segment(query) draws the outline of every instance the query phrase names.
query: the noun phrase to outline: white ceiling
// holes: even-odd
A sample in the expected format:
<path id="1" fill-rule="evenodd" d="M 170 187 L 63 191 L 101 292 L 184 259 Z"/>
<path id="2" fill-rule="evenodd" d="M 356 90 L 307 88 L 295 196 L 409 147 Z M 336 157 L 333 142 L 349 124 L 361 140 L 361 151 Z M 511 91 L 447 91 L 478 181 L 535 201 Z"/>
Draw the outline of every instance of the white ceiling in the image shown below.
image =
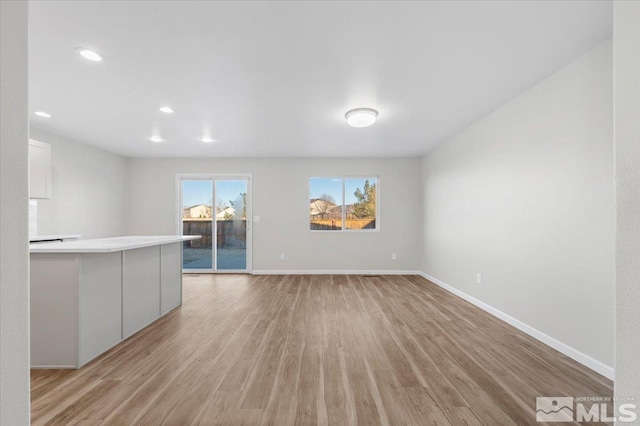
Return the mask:
<path id="1" fill-rule="evenodd" d="M 30 107 L 33 126 L 123 155 L 137 157 L 278 157 L 413 156 L 423 154 L 436 144 L 453 135 L 612 35 L 612 4 L 594 1 L 538 2 L 291 2 L 31 1 L 30 8 Z M 368 128 L 349 128 L 343 116 L 348 110 L 365 106 L 379 110 L 379 122 Z M 89 63 L 73 51 L 79 46 L 96 49 L 107 58 L 103 63 Z M 198 139 L 206 132 L 218 141 L 207 145 Z M 169 116 L 158 111 L 161 105 L 170 105 L 176 112 Z M 49 120 L 32 115 L 39 110 L 53 114 Z M 166 142 L 154 143 L 148 139 L 157 132 Z"/>

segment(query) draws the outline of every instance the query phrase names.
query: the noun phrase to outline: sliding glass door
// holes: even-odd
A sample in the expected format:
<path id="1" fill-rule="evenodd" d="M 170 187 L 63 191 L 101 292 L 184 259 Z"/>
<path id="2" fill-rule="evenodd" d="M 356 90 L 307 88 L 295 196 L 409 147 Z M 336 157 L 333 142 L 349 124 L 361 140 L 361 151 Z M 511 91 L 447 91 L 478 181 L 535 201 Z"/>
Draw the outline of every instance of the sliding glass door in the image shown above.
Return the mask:
<path id="1" fill-rule="evenodd" d="M 180 220 L 178 225 L 181 235 L 200 235 L 202 239 L 185 242 L 183 253 L 183 271 L 188 272 L 247 272 L 250 268 L 250 239 L 248 215 L 250 208 L 249 202 L 250 176 L 192 175 L 178 175 Z"/>

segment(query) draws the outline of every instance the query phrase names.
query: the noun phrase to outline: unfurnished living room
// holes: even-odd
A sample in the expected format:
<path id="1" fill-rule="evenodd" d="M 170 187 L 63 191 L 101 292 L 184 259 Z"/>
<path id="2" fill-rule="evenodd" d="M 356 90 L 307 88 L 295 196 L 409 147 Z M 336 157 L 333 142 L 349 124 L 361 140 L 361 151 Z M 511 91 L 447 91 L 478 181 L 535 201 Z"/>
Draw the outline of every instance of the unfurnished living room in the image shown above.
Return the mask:
<path id="1" fill-rule="evenodd" d="M 52 1 L 0 0 L 0 425 L 451 425 L 640 424 L 640 1 Z"/>

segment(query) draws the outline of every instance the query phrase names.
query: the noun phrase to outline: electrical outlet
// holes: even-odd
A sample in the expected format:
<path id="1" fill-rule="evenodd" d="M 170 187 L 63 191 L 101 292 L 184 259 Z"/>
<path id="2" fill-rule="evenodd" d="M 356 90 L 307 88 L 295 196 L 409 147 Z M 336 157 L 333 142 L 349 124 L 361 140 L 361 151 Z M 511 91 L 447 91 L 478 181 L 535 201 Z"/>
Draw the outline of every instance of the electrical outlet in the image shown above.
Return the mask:
<path id="1" fill-rule="evenodd" d="M 397 261 L 397 257 L 396 253 L 392 253 L 391 255 L 391 259 L 395 261 L 396 259 Z"/>
<path id="2" fill-rule="evenodd" d="M 286 258 L 285 253 L 281 253 L 280 256 L 280 260 L 285 260 Z"/>
<path id="3" fill-rule="evenodd" d="M 477 284 L 482 284 L 482 275 L 481 273 L 477 273 Z"/>

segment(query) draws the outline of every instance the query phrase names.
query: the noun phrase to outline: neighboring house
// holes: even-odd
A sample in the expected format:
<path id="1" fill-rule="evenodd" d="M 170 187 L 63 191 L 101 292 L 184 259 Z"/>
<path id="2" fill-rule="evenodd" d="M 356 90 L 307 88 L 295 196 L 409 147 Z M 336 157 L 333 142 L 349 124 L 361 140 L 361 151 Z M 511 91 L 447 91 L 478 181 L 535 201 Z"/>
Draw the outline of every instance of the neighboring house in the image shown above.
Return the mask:
<path id="1" fill-rule="evenodd" d="M 200 204 L 189 207 L 183 209 L 183 218 L 212 218 L 212 207 L 208 205 L 203 204 Z"/>
<path id="2" fill-rule="evenodd" d="M 319 199 L 310 199 L 310 215 L 312 218 L 320 220 L 325 219 L 341 219 L 342 215 L 342 205 L 336 205 L 333 203 L 325 200 Z M 346 211 L 347 219 L 351 217 L 353 213 L 353 205 L 346 205 Z"/>
<path id="3" fill-rule="evenodd" d="M 204 204 L 200 204 L 189 207 L 183 209 L 183 219 L 212 219 L 212 207 Z M 227 207 L 222 210 L 216 213 L 215 218 L 218 220 L 224 220 L 233 219 L 235 216 L 235 209 L 232 207 Z"/>
<path id="4" fill-rule="evenodd" d="M 216 219 L 219 220 L 233 219 L 235 216 L 235 209 L 232 207 L 227 207 L 217 213 L 216 214 Z"/>
<path id="5" fill-rule="evenodd" d="M 310 202 L 310 215 L 312 216 L 325 215 L 329 213 L 331 209 L 336 207 L 334 203 L 325 200 L 319 199 L 311 199 Z"/>

